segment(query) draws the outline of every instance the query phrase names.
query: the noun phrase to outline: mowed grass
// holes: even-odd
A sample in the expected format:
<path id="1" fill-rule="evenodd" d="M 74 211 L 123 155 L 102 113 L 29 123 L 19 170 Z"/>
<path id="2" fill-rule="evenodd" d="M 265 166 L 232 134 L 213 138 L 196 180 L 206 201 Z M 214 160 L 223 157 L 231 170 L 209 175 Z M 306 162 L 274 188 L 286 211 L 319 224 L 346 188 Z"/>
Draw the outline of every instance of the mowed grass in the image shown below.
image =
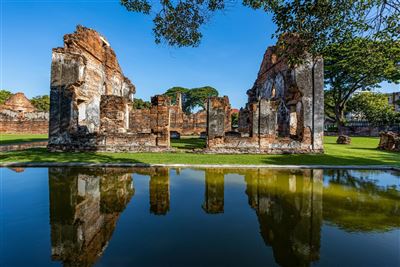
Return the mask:
<path id="1" fill-rule="evenodd" d="M 186 136 L 182 136 L 181 139 L 171 139 L 171 146 L 178 149 L 198 149 L 205 148 L 205 139 L 201 139 L 197 137 Z"/>
<path id="2" fill-rule="evenodd" d="M 13 144 L 28 142 L 45 141 L 48 139 L 48 135 L 46 134 L 0 134 L 0 145 Z"/>
<path id="3" fill-rule="evenodd" d="M 352 137 L 352 145 L 339 145 L 335 143 L 337 137 L 325 137 L 325 154 L 320 154 L 268 155 L 250 155 L 246 154 L 236 155 L 224 155 L 218 154 L 214 155 L 206 154 L 188 153 L 183 150 L 179 149 L 174 153 L 65 153 L 49 153 L 45 148 L 0 153 L 0 162 L 76 162 L 99 163 L 122 162 L 156 164 L 250 164 L 307 165 L 387 165 L 400 166 L 400 154 L 398 153 L 376 150 L 380 139 L 368 137 Z M 203 146 L 205 141 L 197 138 L 184 138 L 184 139 L 172 141 L 172 146 L 179 148 L 199 148 Z"/>

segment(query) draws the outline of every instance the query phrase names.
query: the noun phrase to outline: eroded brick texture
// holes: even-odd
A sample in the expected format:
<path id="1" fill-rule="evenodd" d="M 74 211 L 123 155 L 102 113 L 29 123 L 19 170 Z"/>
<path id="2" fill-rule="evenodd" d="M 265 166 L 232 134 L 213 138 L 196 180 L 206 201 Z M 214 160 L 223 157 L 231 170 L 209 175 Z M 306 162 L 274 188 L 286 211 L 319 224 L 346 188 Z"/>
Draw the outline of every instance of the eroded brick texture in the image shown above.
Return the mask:
<path id="1" fill-rule="evenodd" d="M 64 47 L 53 49 L 51 72 L 51 91 L 49 143 L 48 147 L 50 151 L 66 150 L 71 151 L 83 151 L 87 150 L 102 151 L 156 151 L 169 149 L 169 98 L 157 96 L 152 101 L 152 107 L 148 110 L 139 110 L 133 109 L 133 99 L 136 87 L 123 74 L 113 50 L 106 39 L 94 30 L 78 26 L 75 32 L 64 36 Z"/>
<path id="2" fill-rule="evenodd" d="M 293 68 L 289 66 L 286 59 L 278 57 L 278 47 L 274 46 L 267 48 L 256 80 L 252 88 L 247 91 L 248 101 L 245 107 L 240 109 L 238 130 L 237 134 L 228 134 L 222 128 L 224 115 L 223 110 L 223 100 L 213 99 L 208 108 L 208 137 L 207 148 L 209 152 L 224 153 L 302 153 L 323 152 L 323 60 L 320 58 L 312 60 L 308 58 L 303 64 Z"/>
<path id="3" fill-rule="evenodd" d="M 187 114 L 183 112 L 182 107 L 182 97 L 180 93 L 178 93 L 176 99 L 176 103 L 173 105 L 171 105 L 170 112 L 170 131 L 178 133 L 181 135 L 199 135 L 206 131 L 207 114 L 205 110 L 198 111 L 197 113 L 191 114 Z"/>
<path id="4" fill-rule="evenodd" d="M 0 106 L 0 133 L 12 133 L 47 134 L 48 130 L 49 120 L 49 116 L 48 112 L 44 112 L 38 111 L 26 97 L 23 93 L 16 93 L 6 100 L 4 104 Z"/>

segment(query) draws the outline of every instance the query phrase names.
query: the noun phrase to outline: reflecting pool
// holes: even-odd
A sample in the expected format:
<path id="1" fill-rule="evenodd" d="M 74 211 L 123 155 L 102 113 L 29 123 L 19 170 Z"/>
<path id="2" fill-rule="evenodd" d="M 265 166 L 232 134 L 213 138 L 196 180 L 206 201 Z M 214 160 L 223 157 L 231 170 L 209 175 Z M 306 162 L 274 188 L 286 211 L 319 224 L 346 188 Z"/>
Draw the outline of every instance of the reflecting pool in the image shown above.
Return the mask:
<path id="1" fill-rule="evenodd" d="M 175 169 L 159 168 L 31 168 L 1 169 L 1 244 L 0 266 L 312 266 L 400 266 L 400 173 L 388 171 L 336 170 L 213 169 Z"/>

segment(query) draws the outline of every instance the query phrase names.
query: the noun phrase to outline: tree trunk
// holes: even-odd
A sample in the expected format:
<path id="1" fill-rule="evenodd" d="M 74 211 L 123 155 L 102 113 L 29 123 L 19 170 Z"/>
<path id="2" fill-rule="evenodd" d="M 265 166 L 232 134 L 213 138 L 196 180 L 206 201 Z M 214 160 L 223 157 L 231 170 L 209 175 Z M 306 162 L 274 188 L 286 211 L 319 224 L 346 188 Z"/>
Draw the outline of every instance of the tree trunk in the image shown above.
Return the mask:
<path id="1" fill-rule="evenodd" d="M 344 120 L 345 122 L 343 111 L 345 110 L 338 105 L 336 105 L 335 108 L 335 114 L 336 122 L 338 130 L 338 135 L 342 135 L 345 134 L 345 125 Z"/>

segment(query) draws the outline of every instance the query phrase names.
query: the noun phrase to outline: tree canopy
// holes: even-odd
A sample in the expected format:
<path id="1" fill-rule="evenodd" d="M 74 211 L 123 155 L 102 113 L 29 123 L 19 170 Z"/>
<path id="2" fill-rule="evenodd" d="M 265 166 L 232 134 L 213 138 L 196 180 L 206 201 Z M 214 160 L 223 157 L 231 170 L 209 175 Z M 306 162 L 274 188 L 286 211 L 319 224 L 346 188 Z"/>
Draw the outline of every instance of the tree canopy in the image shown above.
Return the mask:
<path id="1" fill-rule="evenodd" d="M 205 87 L 194 88 L 190 89 L 182 87 L 173 87 L 167 90 L 164 94 L 170 97 L 174 103 L 176 100 L 176 95 L 178 92 L 182 94 L 182 108 L 185 113 L 191 113 L 194 109 L 198 107 L 204 109 L 205 107 L 205 102 L 208 97 L 217 96 L 219 95 L 218 91 L 214 88 L 210 86 L 203 86 Z"/>
<path id="2" fill-rule="evenodd" d="M 191 109 L 194 109 L 195 107 L 199 107 L 203 109 L 205 108 L 205 104 L 206 100 L 210 97 L 217 96 L 219 95 L 218 91 L 214 88 L 210 86 L 204 86 L 206 87 L 192 88 L 187 94 L 187 102 Z"/>
<path id="3" fill-rule="evenodd" d="M 327 89 L 325 96 L 325 114 L 338 123 L 339 132 L 344 125 L 344 113 L 346 109 L 346 105 L 353 94 L 358 91 L 368 91 L 380 87 L 379 84 L 384 81 L 400 83 L 400 42 L 380 41 L 375 41 L 363 38 L 357 38 L 345 43 L 336 43 L 331 45 L 324 49 L 324 76 Z"/>
<path id="4" fill-rule="evenodd" d="M 10 91 L 2 89 L 1 91 L 0 89 L 0 105 L 4 104 L 5 102 L 12 94 Z"/>
<path id="5" fill-rule="evenodd" d="M 172 103 L 175 103 L 176 101 L 176 97 L 177 93 L 181 93 L 182 97 L 182 104 L 184 105 L 186 101 L 185 102 L 185 98 L 186 94 L 190 91 L 190 89 L 182 87 L 176 86 L 167 90 L 164 94 L 165 95 L 169 96 L 171 99 Z"/>
<path id="6" fill-rule="evenodd" d="M 40 95 L 42 96 L 38 96 L 34 97 L 31 99 L 30 100 L 33 105 L 34 106 L 40 111 L 49 111 L 50 109 L 50 97 L 47 95 Z"/>
<path id="7" fill-rule="evenodd" d="M 242 4 L 254 9 L 261 9 L 272 14 L 273 20 L 277 28 L 274 36 L 278 37 L 285 33 L 296 33 L 303 42 L 297 42 L 290 44 L 300 46 L 314 54 L 320 54 L 328 45 L 344 42 L 355 37 L 363 37 L 372 40 L 398 40 L 400 35 L 400 0 L 290 0 L 243 0 Z M 121 0 L 120 3 L 129 11 L 153 15 L 155 42 L 159 43 L 163 41 L 172 46 L 199 46 L 202 37 L 201 26 L 209 21 L 212 13 L 216 11 L 225 9 L 229 2 L 225 0 L 184 0 L 180 1 L 160 0 L 159 5 L 147 0 Z"/>
<path id="8" fill-rule="evenodd" d="M 382 124 L 387 125 L 393 124 L 399 120 L 400 114 L 396 113 L 391 105 L 389 104 L 387 95 L 381 93 L 369 92 L 361 92 L 356 94 L 349 100 L 347 110 L 352 113 L 360 115 L 361 118 L 366 120 L 374 125 L 378 125 Z"/>
<path id="9" fill-rule="evenodd" d="M 151 107 L 151 103 L 149 101 L 145 101 L 139 98 L 134 98 L 133 105 L 134 108 L 137 109 L 144 109 L 149 108 Z"/>

